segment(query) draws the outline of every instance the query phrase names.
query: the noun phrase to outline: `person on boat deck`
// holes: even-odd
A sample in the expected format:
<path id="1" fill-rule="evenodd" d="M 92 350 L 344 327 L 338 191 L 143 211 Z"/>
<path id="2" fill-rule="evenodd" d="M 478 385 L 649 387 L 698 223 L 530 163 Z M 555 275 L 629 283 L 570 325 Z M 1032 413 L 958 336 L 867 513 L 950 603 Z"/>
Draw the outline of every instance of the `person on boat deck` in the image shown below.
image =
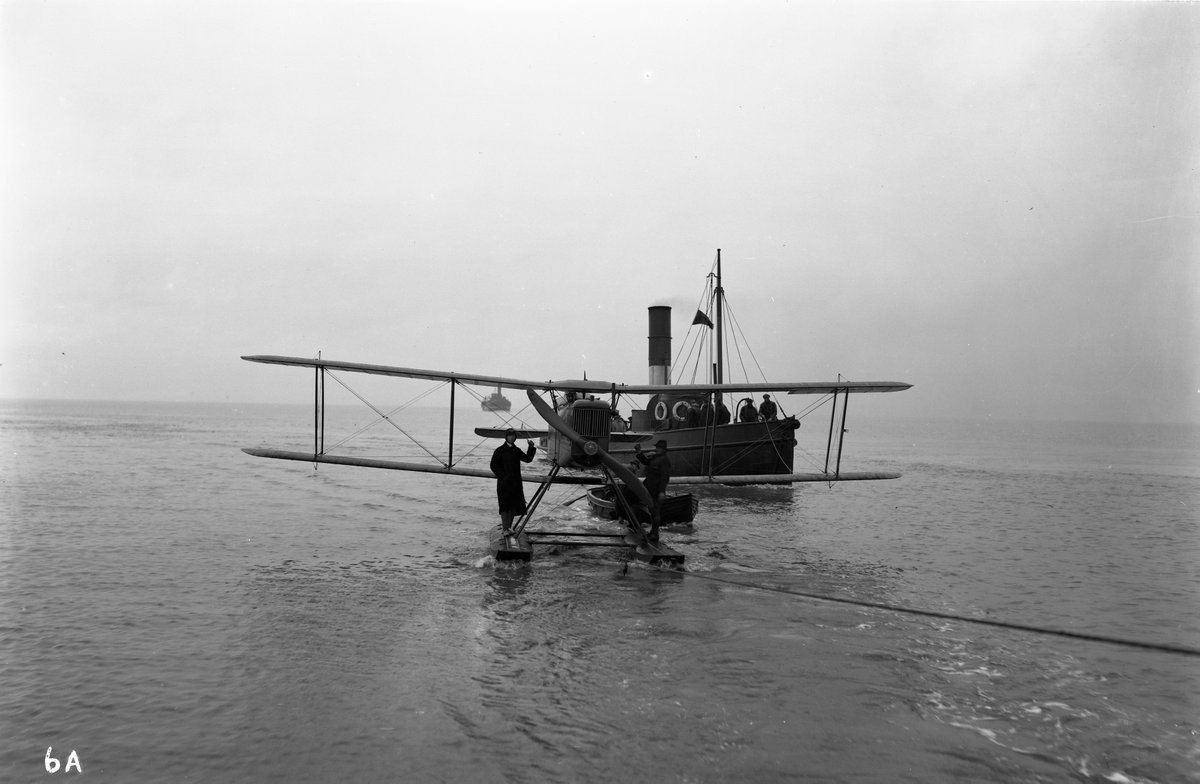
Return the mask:
<path id="1" fill-rule="evenodd" d="M 610 428 L 611 432 L 626 432 L 629 428 L 629 424 L 623 417 L 618 409 L 614 406 L 610 406 Z"/>
<path id="2" fill-rule="evenodd" d="M 651 511 L 651 529 L 648 535 L 649 541 L 658 542 L 662 505 L 671 476 L 671 466 L 666 439 L 655 443 L 655 452 L 648 456 L 642 451 L 640 443 L 635 445 L 635 458 L 645 466 L 643 484 L 653 500 Z"/>
<path id="3" fill-rule="evenodd" d="M 727 406 L 724 404 L 723 399 L 718 399 L 717 404 L 717 424 L 720 425 L 728 424 L 731 420 L 731 414 Z"/>
<path id="4" fill-rule="evenodd" d="M 754 422 L 758 420 L 758 411 L 752 399 L 747 399 L 744 406 L 739 411 L 739 421 L 744 422 Z"/>
<path id="5" fill-rule="evenodd" d="M 511 531 L 514 516 L 526 514 L 527 506 L 524 495 L 520 464 L 524 462 L 532 462 L 537 450 L 532 441 L 528 441 L 528 447 L 524 452 L 516 446 L 516 431 L 510 427 L 506 432 L 505 443 L 494 450 L 490 464 L 491 471 L 497 478 L 497 496 L 502 525 L 502 532 L 507 536 Z"/>
<path id="6" fill-rule="evenodd" d="M 777 406 L 770 398 L 770 394 L 763 394 L 763 401 L 759 407 L 759 413 L 763 420 L 771 421 L 777 419 Z"/>

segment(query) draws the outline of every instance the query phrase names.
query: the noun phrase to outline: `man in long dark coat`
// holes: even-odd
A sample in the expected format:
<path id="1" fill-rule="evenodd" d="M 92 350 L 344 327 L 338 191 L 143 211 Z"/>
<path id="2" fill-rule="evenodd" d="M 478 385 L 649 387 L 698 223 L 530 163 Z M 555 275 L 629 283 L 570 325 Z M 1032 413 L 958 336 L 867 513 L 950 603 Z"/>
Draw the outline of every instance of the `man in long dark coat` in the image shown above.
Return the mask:
<path id="1" fill-rule="evenodd" d="M 527 506 L 523 491 L 523 485 L 520 466 L 521 462 L 531 462 L 536 454 L 536 449 L 532 441 L 528 441 L 528 448 L 524 452 L 515 445 L 516 431 L 510 428 L 505 434 L 505 442 L 494 451 L 490 464 L 491 471 L 497 478 L 497 495 L 503 535 L 511 534 L 513 516 L 526 514 Z"/>
<path id="2" fill-rule="evenodd" d="M 643 484 L 653 500 L 651 512 L 651 529 L 647 537 L 654 543 L 659 539 L 659 527 L 661 519 L 661 508 L 671 476 L 672 467 L 668 454 L 668 445 L 666 440 L 660 440 L 655 444 L 655 452 L 647 456 L 641 449 L 640 444 L 635 444 L 635 457 L 645 468 Z"/>

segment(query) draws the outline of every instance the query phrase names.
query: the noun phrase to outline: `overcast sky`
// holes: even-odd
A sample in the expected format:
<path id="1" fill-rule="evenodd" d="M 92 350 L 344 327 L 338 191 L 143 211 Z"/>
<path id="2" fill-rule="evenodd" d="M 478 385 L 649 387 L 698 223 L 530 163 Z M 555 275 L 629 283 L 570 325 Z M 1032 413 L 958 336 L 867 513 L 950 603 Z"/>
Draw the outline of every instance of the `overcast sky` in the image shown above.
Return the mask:
<path id="1" fill-rule="evenodd" d="M 308 385 L 300 371 L 242 363 L 240 354 L 278 353 L 542 379 L 579 377 L 645 383 L 647 305 L 674 304 L 677 348 L 719 247 L 732 308 L 771 380 L 901 380 L 915 389 L 878 398 L 880 415 L 1200 422 L 1200 4 L 652 2 L 83 2 L 3 0 L 3 276 L 0 297 L 0 397 L 275 402 Z"/>

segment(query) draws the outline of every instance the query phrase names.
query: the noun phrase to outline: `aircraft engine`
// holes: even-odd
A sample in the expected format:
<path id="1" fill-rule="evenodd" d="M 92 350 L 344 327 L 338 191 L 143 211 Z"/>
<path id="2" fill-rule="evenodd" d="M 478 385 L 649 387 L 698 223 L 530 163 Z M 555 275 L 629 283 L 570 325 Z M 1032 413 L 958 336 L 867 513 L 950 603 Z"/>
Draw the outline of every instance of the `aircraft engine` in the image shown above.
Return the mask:
<path id="1" fill-rule="evenodd" d="M 573 465 L 583 467 L 596 467 L 602 462 L 599 456 L 599 450 L 609 451 L 612 413 L 609 405 L 604 402 L 587 398 L 570 403 L 559 411 L 566 423 L 588 441 L 581 448 L 574 445 L 565 436 L 555 439 L 553 454 L 560 465 Z M 552 435 L 560 435 L 552 431 Z"/>

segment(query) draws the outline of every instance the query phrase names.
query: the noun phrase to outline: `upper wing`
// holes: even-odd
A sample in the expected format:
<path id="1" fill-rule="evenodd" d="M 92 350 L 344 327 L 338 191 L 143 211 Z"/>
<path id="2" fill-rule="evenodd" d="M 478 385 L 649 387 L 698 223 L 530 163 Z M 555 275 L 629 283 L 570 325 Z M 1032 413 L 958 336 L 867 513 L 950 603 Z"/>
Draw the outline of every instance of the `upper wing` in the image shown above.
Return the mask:
<path id="1" fill-rule="evenodd" d="M 655 394 L 665 392 L 682 393 L 731 392 L 785 392 L 789 394 L 829 394 L 835 392 L 885 392 L 900 391 L 910 388 L 911 384 L 901 382 L 875 381 L 851 382 L 778 382 L 723 384 L 633 385 L 587 380 L 539 381 L 447 371 L 441 371 L 320 359 L 267 355 L 247 355 L 244 360 L 262 363 L 316 368 L 430 380 L 450 381 L 514 389 L 572 391 L 596 394 Z"/>
<path id="2" fill-rule="evenodd" d="M 315 368 L 419 379 L 457 382 L 516 389 L 540 389 L 563 388 L 554 386 L 552 382 L 538 382 L 511 378 L 464 373 L 431 370 L 331 360 L 268 355 L 248 355 L 241 358 L 253 362 Z"/>

